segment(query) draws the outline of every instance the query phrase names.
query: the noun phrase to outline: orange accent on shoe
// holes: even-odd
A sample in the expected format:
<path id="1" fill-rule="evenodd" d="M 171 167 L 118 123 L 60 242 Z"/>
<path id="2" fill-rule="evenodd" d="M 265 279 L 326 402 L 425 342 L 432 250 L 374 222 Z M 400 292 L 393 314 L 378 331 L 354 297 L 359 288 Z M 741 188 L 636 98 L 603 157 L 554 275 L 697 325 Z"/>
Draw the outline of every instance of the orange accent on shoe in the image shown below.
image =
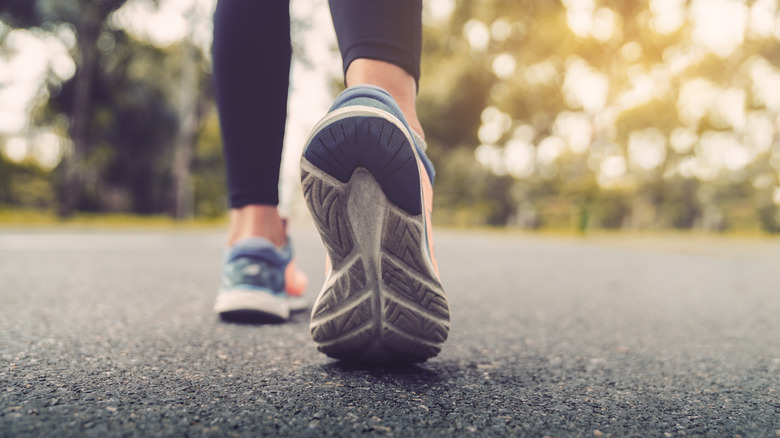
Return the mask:
<path id="1" fill-rule="evenodd" d="M 292 259 L 285 269 L 285 291 L 288 295 L 295 296 L 303 296 L 308 285 L 308 280 L 305 274 L 297 268 L 296 260 Z M 285 235 L 287 235 L 288 219 L 286 218 L 281 218 L 283 228 Z"/>
<path id="2" fill-rule="evenodd" d="M 287 266 L 285 270 L 285 289 L 286 293 L 292 296 L 302 296 L 304 293 L 308 284 L 308 280 L 305 274 L 301 271 L 297 269 L 297 265 L 295 260 L 292 260 Z"/>
<path id="3" fill-rule="evenodd" d="M 424 209 L 426 221 L 427 238 L 431 260 L 436 274 L 440 281 L 440 278 L 438 266 L 434 251 L 433 242 L 432 223 L 433 195 L 432 184 L 425 168 L 420 159 L 417 159 L 421 175 Z"/>

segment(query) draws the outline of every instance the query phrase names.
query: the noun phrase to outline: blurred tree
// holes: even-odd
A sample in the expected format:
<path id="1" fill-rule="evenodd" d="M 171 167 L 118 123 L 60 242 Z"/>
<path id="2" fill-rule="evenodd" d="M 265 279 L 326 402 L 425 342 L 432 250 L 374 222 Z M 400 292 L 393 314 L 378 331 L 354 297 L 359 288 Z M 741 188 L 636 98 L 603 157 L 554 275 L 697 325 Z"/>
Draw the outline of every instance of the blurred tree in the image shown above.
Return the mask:
<path id="1" fill-rule="evenodd" d="M 186 15 L 190 30 L 187 37 L 179 45 L 180 58 L 178 80 L 179 88 L 172 96 L 177 104 L 177 109 L 179 120 L 179 127 L 175 142 L 171 170 L 172 181 L 169 198 L 169 213 L 174 217 L 180 219 L 189 217 L 194 214 L 194 205 L 191 175 L 191 170 L 197 134 L 204 114 L 205 101 L 211 94 L 202 93 L 202 80 L 205 75 L 202 68 L 204 61 L 202 52 L 192 44 L 194 34 L 196 15 L 196 7 L 193 3 Z"/>
<path id="2" fill-rule="evenodd" d="M 0 0 L 0 20 L 13 27 L 31 27 L 40 25 L 42 22 L 37 1 L 31 0 Z"/>
<path id="3" fill-rule="evenodd" d="M 194 191 L 193 195 L 194 201 L 194 212 L 197 216 L 218 217 L 224 213 L 228 203 L 227 199 L 226 180 L 219 121 L 215 105 L 207 109 L 197 137 L 197 141 L 194 152 L 192 170 Z"/>
<path id="4" fill-rule="evenodd" d="M 10 189 L 12 178 L 12 173 L 11 169 L 12 163 L 7 160 L 2 152 L 0 152 L 0 207 L 9 204 L 9 198 L 13 195 Z"/>
<path id="5" fill-rule="evenodd" d="M 418 111 L 426 130 L 430 156 L 437 167 L 437 221 L 461 225 L 515 225 L 525 227 L 562 227 L 583 231 L 594 227 L 752 229 L 780 232 L 780 103 L 780 52 L 777 44 L 777 3 L 768 0 L 713 2 L 702 15 L 704 0 L 679 2 L 599 0 L 449 2 L 440 0 L 435 4 L 452 6 L 451 12 L 435 14 L 426 6 L 424 51 Z M 203 53 L 186 40 L 163 49 L 132 38 L 107 19 L 124 2 L 117 0 L 0 0 L 0 20 L 14 27 L 37 26 L 42 33 L 77 35 L 73 50 L 77 74 L 66 82 L 51 81 L 49 103 L 35 114 L 35 120 L 72 139 L 72 148 L 57 170 L 62 214 L 78 209 L 166 212 L 177 217 L 220 214 L 226 204 L 218 127 Z M 726 13 L 733 19 L 718 25 L 737 26 L 707 35 L 708 19 Z M 8 175 L 0 179 L 7 200 L 12 197 L 7 187 L 16 185 Z M 296 50 L 296 62 L 308 62 L 304 51 Z"/>
<path id="6" fill-rule="evenodd" d="M 774 30 L 778 24 L 773 1 L 719 2 L 704 10 L 704 1 L 679 2 L 598 0 L 566 0 L 551 2 L 485 0 L 480 3 L 453 1 L 449 15 L 427 17 L 419 108 L 435 165 L 464 178 L 476 175 L 462 151 L 471 151 L 482 170 L 497 177 L 462 191 L 456 178 L 441 177 L 437 187 L 443 208 L 458 206 L 457 195 L 502 204 L 502 221 L 527 226 L 563 226 L 583 230 L 592 226 L 654 228 L 666 227 L 723 229 L 734 228 L 776 230 L 780 200 L 780 147 L 762 155 L 778 138 L 777 118 L 780 107 L 762 94 L 775 95 L 780 75 L 780 54 Z M 733 17 L 732 28 L 713 34 L 707 21 L 726 13 Z M 754 20 L 766 20 L 765 30 L 752 27 Z M 515 195 L 503 197 L 505 180 Z M 451 169 L 455 161 L 464 169 Z M 467 201 L 462 208 L 475 208 Z"/>
<path id="7" fill-rule="evenodd" d="M 52 27 L 62 24 L 71 25 L 76 35 L 76 52 L 73 57 L 76 64 L 76 70 L 71 82 L 73 86 L 68 107 L 70 122 L 69 132 L 73 147 L 72 153 L 66 154 L 60 167 L 62 174 L 59 201 L 59 213 L 63 216 L 70 215 L 81 201 L 85 183 L 84 176 L 88 171 L 89 155 L 94 152 L 89 134 L 92 117 L 93 85 L 99 68 L 98 59 L 99 55 L 98 40 L 107 27 L 106 22 L 110 14 L 122 6 L 127 0 L 5 0 L 1 8 L 3 21 L 19 27 Z"/>
<path id="8" fill-rule="evenodd" d="M 53 80 L 49 82 L 49 99 L 33 113 L 32 126 L 59 127 L 66 116 L 66 134 L 71 142 L 56 170 L 57 199 L 60 214 L 66 216 L 76 209 L 98 211 L 131 211 L 141 213 L 167 212 L 175 217 L 188 217 L 194 212 L 191 174 L 193 151 L 201 121 L 212 96 L 204 55 L 189 39 L 163 48 L 136 39 L 112 24 L 110 17 L 125 1 L 112 0 L 66 1 L 39 0 L 35 1 L 0 0 L 9 3 L 0 17 L 4 22 L 21 27 L 35 27 L 58 36 L 65 27 L 77 35 L 72 55 L 76 66 L 75 76 L 65 81 Z M 147 0 L 155 5 L 158 0 Z"/>
<path id="9" fill-rule="evenodd" d="M 173 80 L 171 52 L 141 43 L 120 30 L 107 29 L 101 33 L 101 48 L 95 58 L 96 67 L 90 78 L 90 85 L 80 85 L 76 76 L 51 90 L 51 97 L 35 116 L 42 124 L 64 113 L 71 121 L 76 116 L 76 95 L 84 88 L 90 89 L 90 102 L 83 136 L 90 140 L 89 149 L 79 156 L 78 185 L 78 196 L 68 208 L 86 210 L 135 211 L 141 213 L 158 212 L 166 206 L 164 187 L 169 179 L 165 158 L 170 157 L 170 146 L 176 134 L 178 120 L 175 109 L 170 104 L 167 93 Z M 67 192 L 74 190 L 70 166 L 74 166 L 75 146 L 76 141 L 73 137 L 74 154 L 60 163 L 59 184 L 62 201 L 68 196 Z"/>
<path id="10" fill-rule="evenodd" d="M 0 152 L 0 208 L 7 207 L 35 208 L 46 209 L 54 203 L 54 193 L 51 173 L 44 170 L 34 162 L 28 160 L 18 163 L 8 159 Z"/>

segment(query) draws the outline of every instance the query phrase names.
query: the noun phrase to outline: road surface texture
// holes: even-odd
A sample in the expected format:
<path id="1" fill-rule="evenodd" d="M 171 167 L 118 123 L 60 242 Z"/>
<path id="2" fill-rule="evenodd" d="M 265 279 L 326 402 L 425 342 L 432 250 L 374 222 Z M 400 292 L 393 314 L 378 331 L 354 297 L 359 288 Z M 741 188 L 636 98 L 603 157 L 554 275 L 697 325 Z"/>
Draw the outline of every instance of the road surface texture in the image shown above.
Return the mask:
<path id="1" fill-rule="evenodd" d="M 222 236 L 213 232 L 98 232 L 58 230 L 35 232 L 0 230 L 0 436 L 393 436 L 397 437 L 502 436 L 719 436 L 780 437 L 780 241 L 774 239 L 742 241 L 707 238 L 647 238 L 631 243 L 617 237 L 572 239 L 488 233 L 440 232 L 436 237 L 443 282 L 449 295 L 453 317 L 450 338 L 439 356 L 419 366 L 369 367 L 338 363 L 317 352 L 308 333 L 308 314 L 299 314 L 288 324 L 259 326 L 220 323 L 212 312 L 222 254 Z M 300 264 L 310 275 L 312 300 L 323 279 L 323 250 L 315 233 L 305 229 L 294 235 Z"/>

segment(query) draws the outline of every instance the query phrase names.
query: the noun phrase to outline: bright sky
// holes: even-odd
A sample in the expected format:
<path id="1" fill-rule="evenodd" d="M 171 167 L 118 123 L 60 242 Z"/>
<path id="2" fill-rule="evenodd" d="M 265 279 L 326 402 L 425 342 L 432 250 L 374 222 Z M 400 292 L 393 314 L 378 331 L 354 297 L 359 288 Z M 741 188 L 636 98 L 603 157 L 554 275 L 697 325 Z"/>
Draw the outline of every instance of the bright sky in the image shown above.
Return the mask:
<path id="1" fill-rule="evenodd" d="M 63 27 L 59 38 L 39 31 L 32 31 L 21 29 L 11 31 L 7 37 L 6 44 L 13 55 L 7 58 L 0 56 L 0 84 L 8 85 L 0 88 L 0 133 L 17 133 L 24 130 L 32 99 L 42 92 L 41 85 L 49 68 L 56 76 L 63 79 L 71 77 L 76 69 L 68 51 L 67 41 L 75 42 L 75 36 Z"/>

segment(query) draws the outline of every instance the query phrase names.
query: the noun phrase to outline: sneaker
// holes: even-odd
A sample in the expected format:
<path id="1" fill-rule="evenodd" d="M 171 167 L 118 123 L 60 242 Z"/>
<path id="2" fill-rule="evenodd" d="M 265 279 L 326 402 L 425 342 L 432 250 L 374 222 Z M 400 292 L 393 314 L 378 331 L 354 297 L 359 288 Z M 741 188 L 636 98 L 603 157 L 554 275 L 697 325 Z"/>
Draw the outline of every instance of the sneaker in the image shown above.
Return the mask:
<path id="1" fill-rule="evenodd" d="M 255 237 L 239 241 L 228 251 L 223 268 L 222 278 L 214 309 L 223 320 L 261 323 L 266 322 L 282 322 L 288 320 L 291 312 L 307 309 L 303 295 L 306 285 L 305 276 L 296 269 L 289 240 L 283 248 L 278 248 L 265 238 Z"/>
<path id="2" fill-rule="evenodd" d="M 373 362 L 421 362 L 439 353 L 449 333 L 449 306 L 439 278 L 432 247 L 430 220 L 432 194 L 433 168 L 423 151 L 423 140 L 409 128 L 400 109 L 387 92 L 378 87 L 360 86 L 347 89 L 337 98 L 330 111 L 315 127 L 304 150 L 301 165 L 304 196 L 328 253 L 330 265 L 325 283 L 313 306 L 310 327 L 313 338 L 320 351 L 334 358 Z"/>

